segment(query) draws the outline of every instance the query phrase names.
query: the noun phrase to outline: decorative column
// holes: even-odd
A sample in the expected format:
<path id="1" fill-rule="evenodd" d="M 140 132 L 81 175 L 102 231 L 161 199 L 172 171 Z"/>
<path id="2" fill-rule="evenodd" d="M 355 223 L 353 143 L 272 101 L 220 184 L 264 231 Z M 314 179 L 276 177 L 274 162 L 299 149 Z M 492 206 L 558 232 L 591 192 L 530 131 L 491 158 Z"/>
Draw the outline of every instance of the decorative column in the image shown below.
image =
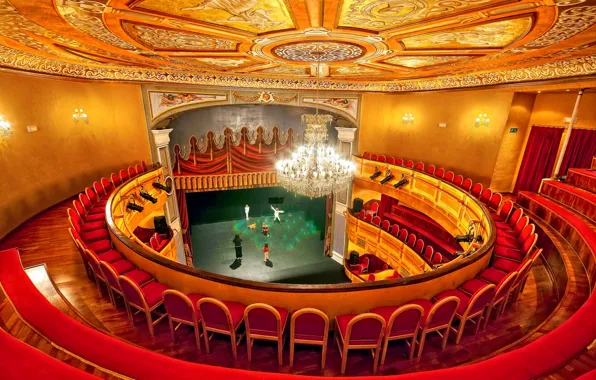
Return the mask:
<path id="1" fill-rule="evenodd" d="M 348 253 L 347 248 L 346 220 L 344 213 L 349 207 L 349 201 L 351 198 L 352 187 L 351 184 L 345 191 L 334 193 L 335 202 L 333 216 L 333 238 L 332 242 L 333 250 L 333 254 L 332 258 L 343 265 Z M 353 153 L 353 146 L 357 129 L 358 128 L 334 127 L 338 132 L 338 153 L 349 159 L 350 159 Z"/>
<path id="2" fill-rule="evenodd" d="M 169 195 L 164 208 L 164 213 L 169 226 L 174 231 L 178 237 L 179 241 L 177 245 L 177 261 L 182 264 L 186 264 L 186 260 L 184 248 L 184 244 L 182 242 L 182 237 L 180 220 L 175 188 L 174 181 L 172 181 L 172 193 Z M 173 167 L 171 159 L 169 143 L 170 143 L 170 139 L 169 135 L 173 129 L 159 129 L 151 131 L 153 135 L 158 161 L 165 170 L 167 175 L 173 175 Z"/>
<path id="3" fill-rule="evenodd" d="M 567 147 L 573 127 L 577 119 L 578 111 L 579 111 L 579 107 L 584 90 L 583 89 L 579 91 L 571 118 L 570 122 L 565 131 L 566 132 L 562 147 L 561 147 L 559 155 L 556 162 L 555 168 L 553 172 L 553 176 L 558 176 L 561 165 L 566 152 Z"/>

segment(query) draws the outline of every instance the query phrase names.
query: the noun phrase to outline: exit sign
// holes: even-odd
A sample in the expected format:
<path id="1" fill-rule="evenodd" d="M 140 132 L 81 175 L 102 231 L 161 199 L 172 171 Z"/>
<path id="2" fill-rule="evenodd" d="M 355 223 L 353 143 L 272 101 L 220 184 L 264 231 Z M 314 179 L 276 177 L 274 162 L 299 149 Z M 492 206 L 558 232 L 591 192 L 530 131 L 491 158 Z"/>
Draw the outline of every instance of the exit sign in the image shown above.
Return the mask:
<path id="1" fill-rule="evenodd" d="M 516 133 L 518 132 L 518 128 L 510 128 L 510 133 Z"/>

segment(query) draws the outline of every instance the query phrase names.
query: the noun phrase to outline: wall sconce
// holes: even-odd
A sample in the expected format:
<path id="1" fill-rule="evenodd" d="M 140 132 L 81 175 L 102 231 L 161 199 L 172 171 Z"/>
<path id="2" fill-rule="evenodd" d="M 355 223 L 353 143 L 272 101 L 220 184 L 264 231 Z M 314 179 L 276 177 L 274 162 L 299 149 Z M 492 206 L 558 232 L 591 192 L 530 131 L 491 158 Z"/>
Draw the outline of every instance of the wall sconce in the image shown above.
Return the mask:
<path id="1" fill-rule="evenodd" d="M 487 127 L 489 124 L 490 120 L 487 116 L 487 114 L 479 114 L 477 118 L 476 117 L 474 126 L 478 128 L 478 127 L 482 126 Z"/>
<path id="2" fill-rule="evenodd" d="M 76 123 L 80 122 L 78 121 L 82 121 L 87 124 L 88 124 L 88 117 L 86 113 L 81 109 L 75 109 L 75 110 L 72 116 L 73 116 L 73 121 Z"/>
<path id="3" fill-rule="evenodd" d="M 0 116 L 0 140 L 6 139 L 5 138 L 13 135 L 11 125 L 8 121 L 4 120 L 2 116 Z"/>
<path id="4" fill-rule="evenodd" d="M 404 124 L 413 124 L 414 120 L 414 118 L 412 114 L 410 113 L 406 113 L 402 118 L 403 125 Z"/>

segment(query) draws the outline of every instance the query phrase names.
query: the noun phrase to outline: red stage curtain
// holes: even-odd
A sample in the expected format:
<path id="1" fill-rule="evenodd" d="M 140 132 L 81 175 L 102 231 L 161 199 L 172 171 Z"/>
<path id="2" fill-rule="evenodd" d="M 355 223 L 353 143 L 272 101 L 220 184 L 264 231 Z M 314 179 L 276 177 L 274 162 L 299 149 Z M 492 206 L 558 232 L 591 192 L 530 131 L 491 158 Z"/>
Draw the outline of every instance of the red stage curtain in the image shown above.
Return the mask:
<path id="1" fill-rule="evenodd" d="M 238 146 L 233 146 L 231 151 L 232 165 L 232 173 L 242 173 L 259 172 L 274 171 L 276 162 L 282 153 L 287 149 L 290 149 L 288 145 L 282 146 L 278 144 L 276 148 L 273 142 L 271 145 L 261 144 L 259 153 L 259 145 L 244 144 L 242 141 Z"/>
<path id="2" fill-rule="evenodd" d="M 189 225 L 188 209 L 187 208 L 186 194 L 184 190 L 176 190 L 177 199 L 178 203 L 180 218 L 182 239 L 185 246 L 185 252 L 189 252 L 192 256 L 192 249 Z"/>
<path id="3" fill-rule="evenodd" d="M 561 176 L 566 175 L 569 168 L 590 168 L 592 159 L 596 154 L 596 130 L 577 129 L 573 129 L 568 144 L 558 175 Z"/>
<path id="4" fill-rule="evenodd" d="M 541 127 L 533 126 L 527 143 L 522 162 L 514 190 L 515 195 L 520 190 L 527 190 L 537 192 L 539 188 L 541 180 L 546 177 L 550 177 L 555 163 L 560 142 L 563 130 L 560 128 Z"/>
<path id="5" fill-rule="evenodd" d="M 378 214 L 381 219 L 383 219 L 384 214 L 387 213 L 389 214 L 392 213 L 392 207 L 396 205 L 398 205 L 399 201 L 391 197 L 384 194 L 381 194 L 381 198 L 379 206 Z"/>

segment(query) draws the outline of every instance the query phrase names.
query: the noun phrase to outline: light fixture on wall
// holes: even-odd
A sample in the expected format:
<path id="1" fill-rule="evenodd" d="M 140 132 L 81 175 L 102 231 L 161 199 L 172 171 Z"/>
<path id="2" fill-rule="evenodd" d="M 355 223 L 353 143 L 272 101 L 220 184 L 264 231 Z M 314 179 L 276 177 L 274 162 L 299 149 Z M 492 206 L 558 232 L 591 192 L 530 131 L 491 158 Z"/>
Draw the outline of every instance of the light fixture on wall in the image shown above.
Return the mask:
<path id="1" fill-rule="evenodd" d="M 73 116 L 73 120 L 76 124 L 77 123 L 80 121 L 84 122 L 84 123 L 88 124 L 88 117 L 86 113 L 81 109 L 75 109 L 75 110 L 72 116 Z"/>
<path id="2" fill-rule="evenodd" d="M 1 115 L 0 118 L 0 140 L 6 139 L 5 138 L 13 135 L 11 125 L 6 119 L 5 121 Z"/>
<path id="3" fill-rule="evenodd" d="M 476 117 L 474 126 L 477 128 L 481 126 L 487 127 L 489 124 L 490 120 L 487 116 L 487 114 L 479 114 L 477 118 Z"/>
<path id="4" fill-rule="evenodd" d="M 414 120 L 413 114 L 409 113 L 406 113 L 402 118 L 403 125 L 404 124 L 413 124 Z"/>

